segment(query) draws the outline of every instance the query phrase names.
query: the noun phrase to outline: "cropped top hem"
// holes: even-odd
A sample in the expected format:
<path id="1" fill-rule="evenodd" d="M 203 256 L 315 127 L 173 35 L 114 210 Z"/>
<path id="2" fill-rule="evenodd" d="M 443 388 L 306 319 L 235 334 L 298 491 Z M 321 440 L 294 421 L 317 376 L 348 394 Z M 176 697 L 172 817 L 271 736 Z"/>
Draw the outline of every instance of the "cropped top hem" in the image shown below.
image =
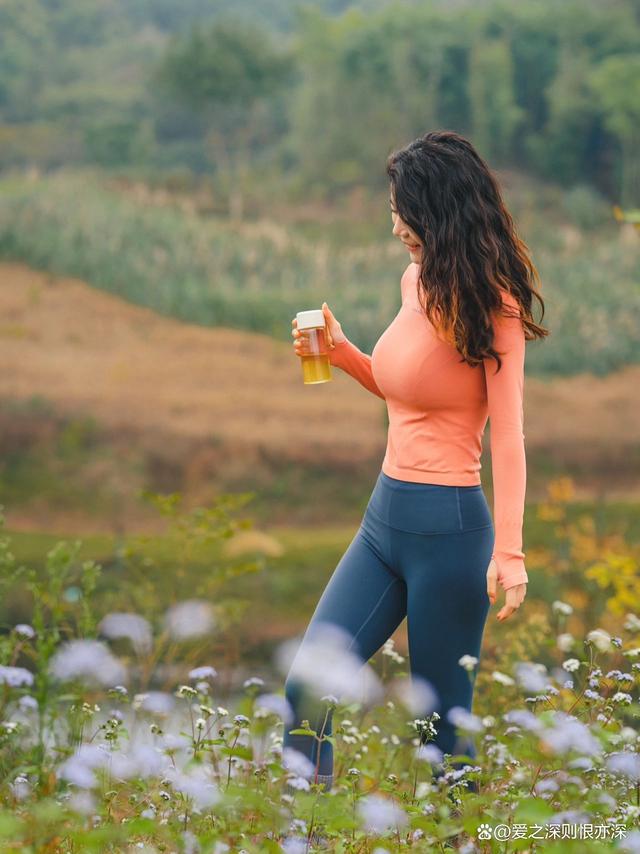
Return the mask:
<path id="1" fill-rule="evenodd" d="M 407 481 L 439 485 L 456 486 L 471 486 L 481 484 L 481 478 L 478 474 L 432 471 L 424 469 L 410 468 L 405 468 L 392 464 L 385 460 L 382 464 L 381 468 L 384 473 L 391 477 Z"/>

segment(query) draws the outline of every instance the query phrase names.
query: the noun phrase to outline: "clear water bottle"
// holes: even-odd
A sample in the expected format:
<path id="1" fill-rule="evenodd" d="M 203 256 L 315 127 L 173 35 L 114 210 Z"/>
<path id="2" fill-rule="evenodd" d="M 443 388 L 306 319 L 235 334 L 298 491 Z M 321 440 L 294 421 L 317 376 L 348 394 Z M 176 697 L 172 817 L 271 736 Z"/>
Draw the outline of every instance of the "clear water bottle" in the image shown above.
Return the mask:
<path id="1" fill-rule="evenodd" d="M 322 308 L 297 312 L 296 316 L 297 322 L 297 328 L 301 333 L 300 357 L 302 363 L 303 379 L 304 384 L 314 384 L 328 381 L 332 379 L 327 342 L 325 317 Z"/>

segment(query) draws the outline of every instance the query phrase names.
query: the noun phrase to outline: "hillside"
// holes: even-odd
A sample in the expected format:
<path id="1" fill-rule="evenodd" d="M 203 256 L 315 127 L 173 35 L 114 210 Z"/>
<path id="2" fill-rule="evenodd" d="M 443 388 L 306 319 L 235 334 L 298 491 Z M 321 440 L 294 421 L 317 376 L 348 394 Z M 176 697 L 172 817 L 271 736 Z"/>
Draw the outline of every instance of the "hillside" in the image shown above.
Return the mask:
<path id="1" fill-rule="evenodd" d="M 227 486 L 273 490 L 319 490 L 318 496 L 335 494 L 335 477 L 344 484 L 344 500 L 364 495 L 383 457 L 386 431 L 384 405 L 336 368 L 332 384 L 305 387 L 291 346 L 260 335 L 222 328 L 207 328 L 167 318 L 73 279 L 59 278 L 32 270 L 21 264 L 0 265 L 2 454 L 6 469 L 13 455 L 27 453 L 44 440 L 45 422 L 90 417 L 97 425 L 93 445 L 110 445 L 119 451 L 100 464 L 93 453 L 85 468 L 78 464 L 73 471 L 88 487 L 112 482 L 124 506 L 118 525 L 131 523 L 131 490 L 144 482 L 163 489 L 183 489 L 195 499 Z M 526 439 L 530 470 L 528 496 L 531 501 L 544 487 L 549 471 L 570 471 L 584 496 L 606 489 L 607 496 L 626 495 L 638 484 L 640 421 L 640 366 L 635 365 L 602 379 L 586 374 L 547 382 L 528 377 L 525 398 Z M 22 527 L 56 521 L 56 509 L 41 496 L 32 496 L 20 507 L 8 503 L 8 522 Z M 35 397 L 45 407 L 31 411 L 28 405 Z M 485 455 L 482 479 L 490 465 Z M 320 512 L 308 507 L 300 513 Z"/>

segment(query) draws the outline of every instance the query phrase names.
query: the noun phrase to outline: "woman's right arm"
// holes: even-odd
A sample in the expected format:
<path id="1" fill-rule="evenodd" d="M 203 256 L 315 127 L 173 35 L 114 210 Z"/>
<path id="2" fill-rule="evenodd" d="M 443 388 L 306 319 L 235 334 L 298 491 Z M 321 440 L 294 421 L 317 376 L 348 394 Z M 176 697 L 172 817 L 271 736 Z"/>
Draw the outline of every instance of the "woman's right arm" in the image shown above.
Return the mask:
<path id="1" fill-rule="evenodd" d="M 384 400 L 385 398 L 374 379 L 371 364 L 371 356 L 364 353 L 354 344 L 350 340 L 346 339 L 335 343 L 334 348 L 329 350 L 329 359 L 332 366 L 338 367 L 353 377 L 365 388 Z"/>
<path id="2" fill-rule="evenodd" d="M 384 396 L 373 378 L 371 363 L 371 356 L 364 353 L 348 339 L 342 330 L 340 322 L 336 319 L 328 305 L 324 301 L 322 308 L 326 321 L 326 328 L 329 360 L 331 365 L 340 368 L 358 381 L 365 388 L 384 400 Z M 300 336 L 300 332 L 297 328 L 297 318 L 292 318 L 292 334 L 294 338 L 294 347 L 298 356 L 302 355 Z"/>

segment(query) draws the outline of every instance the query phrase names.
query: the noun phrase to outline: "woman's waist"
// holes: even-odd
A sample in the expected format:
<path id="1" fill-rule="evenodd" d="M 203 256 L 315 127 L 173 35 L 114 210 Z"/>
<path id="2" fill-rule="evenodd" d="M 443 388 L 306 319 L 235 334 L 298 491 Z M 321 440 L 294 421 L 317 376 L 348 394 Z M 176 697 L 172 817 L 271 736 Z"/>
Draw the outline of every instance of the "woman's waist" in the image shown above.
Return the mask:
<path id="1" fill-rule="evenodd" d="M 436 468 L 431 461 L 411 461 L 395 462 L 388 449 L 382 464 L 380 475 L 387 479 L 390 487 L 406 488 L 432 486 L 436 487 L 472 489 L 482 489 L 480 473 L 480 465 L 479 461 L 472 460 L 464 467 Z"/>
<path id="2" fill-rule="evenodd" d="M 455 533 L 492 526 L 492 519 L 490 509 L 481 483 L 468 485 L 450 485 L 398 479 L 381 470 L 367 506 L 367 512 L 391 527 L 409 532 L 424 534 Z"/>

